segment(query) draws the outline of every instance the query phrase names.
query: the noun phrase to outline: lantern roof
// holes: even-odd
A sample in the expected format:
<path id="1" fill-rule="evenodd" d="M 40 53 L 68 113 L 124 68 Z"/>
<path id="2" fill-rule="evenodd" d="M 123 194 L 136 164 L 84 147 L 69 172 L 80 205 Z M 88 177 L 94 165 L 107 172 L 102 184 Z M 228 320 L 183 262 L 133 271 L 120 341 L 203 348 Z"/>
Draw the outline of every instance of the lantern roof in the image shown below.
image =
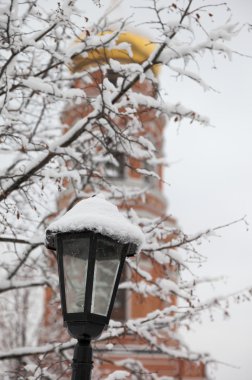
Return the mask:
<path id="1" fill-rule="evenodd" d="M 96 65 L 100 67 L 101 64 L 109 63 L 109 59 L 113 59 L 118 61 L 123 64 L 132 63 L 136 63 L 141 64 L 148 59 L 155 49 L 156 49 L 157 45 L 153 43 L 147 38 L 141 35 L 136 34 L 128 31 L 121 31 L 117 37 L 115 37 L 115 42 L 113 46 L 96 48 L 93 49 L 83 55 L 77 55 L 73 60 L 73 64 L 72 69 L 74 72 L 86 70 L 88 67 L 92 67 Z M 160 65 L 156 63 L 152 68 L 153 73 L 157 76 L 160 70 Z M 102 37 L 113 33 L 113 31 L 105 31 L 101 33 L 97 37 Z M 81 42 L 82 38 L 80 37 L 79 41 Z"/>
<path id="2" fill-rule="evenodd" d="M 54 234 L 67 232 L 93 231 L 112 238 L 122 243 L 132 243 L 136 245 L 139 252 L 144 241 L 144 235 L 140 228 L 132 223 L 118 210 L 117 206 L 106 200 L 103 194 L 99 194 L 99 195 L 80 201 L 64 215 L 49 225 L 46 231 L 47 234 Z"/>

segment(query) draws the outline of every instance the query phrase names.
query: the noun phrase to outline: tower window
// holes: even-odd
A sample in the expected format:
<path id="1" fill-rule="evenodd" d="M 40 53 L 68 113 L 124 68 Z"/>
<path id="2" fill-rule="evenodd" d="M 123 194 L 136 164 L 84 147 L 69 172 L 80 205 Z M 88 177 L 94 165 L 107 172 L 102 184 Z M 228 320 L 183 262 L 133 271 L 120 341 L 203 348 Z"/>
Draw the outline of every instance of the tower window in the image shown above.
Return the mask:
<path id="1" fill-rule="evenodd" d="M 117 80 L 119 76 L 118 73 L 117 73 L 110 69 L 108 69 L 106 75 L 107 79 L 116 87 L 117 83 Z"/>
<path id="2" fill-rule="evenodd" d="M 105 163 L 105 174 L 107 178 L 123 179 L 124 178 L 125 170 L 125 157 L 123 153 L 119 152 L 114 152 L 112 154 L 117 163 L 109 162 Z"/>

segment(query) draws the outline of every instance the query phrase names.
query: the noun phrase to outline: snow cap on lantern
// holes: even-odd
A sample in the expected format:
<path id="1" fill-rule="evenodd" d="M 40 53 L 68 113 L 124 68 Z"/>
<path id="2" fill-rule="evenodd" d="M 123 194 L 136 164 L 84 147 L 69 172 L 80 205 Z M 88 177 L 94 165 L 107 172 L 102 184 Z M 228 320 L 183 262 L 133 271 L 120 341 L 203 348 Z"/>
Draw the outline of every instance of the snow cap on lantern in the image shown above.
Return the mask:
<path id="1" fill-rule="evenodd" d="M 134 225 L 125 217 L 119 211 L 117 207 L 105 199 L 104 194 L 99 194 L 99 195 L 80 201 L 64 215 L 49 225 L 46 231 L 46 246 L 55 250 L 54 240 L 54 236 L 59 233 L 78 231 L 92 231 L 107 236 L 124 244 L 131 243 L 137 246 L 137 251 L 139 252 L 144 241 L 144 236 L 141 230 L 138 226 Z"/>

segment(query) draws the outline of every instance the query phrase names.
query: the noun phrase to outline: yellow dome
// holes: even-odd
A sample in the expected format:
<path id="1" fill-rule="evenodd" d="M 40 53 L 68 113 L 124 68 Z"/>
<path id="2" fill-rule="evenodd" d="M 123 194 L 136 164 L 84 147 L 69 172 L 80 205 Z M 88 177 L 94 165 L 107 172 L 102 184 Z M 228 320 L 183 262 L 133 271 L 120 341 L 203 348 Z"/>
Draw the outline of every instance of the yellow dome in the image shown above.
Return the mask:
<path id="1" fill-rule="evenodd" d="M 130 56 L 127 49 L 114 47 L 109 49 L 103 47 L 96 49 L 92 50 L 85 56 L 78 55 L 73 61 L 74 63 L 72 69 L 75 72 L 82 71 L 86 69 L 91 66 L 104 64 L 109 63 L 109 59 L 117 60 L 122 63 L 137 63 L 142 64 L 151 54 L 155 50 L 156 46 L 153 42 L 152 44 L 147 38 L 137 35 L 130 32 L 121 32 L 116 40 L 116 46 L 124 42 L 130 44 L 132 53 Z M 156 64 L 152 68 L 153 73 L 157 76 L 159 72 L 160 65 Z M 107 31 L 100 34 L 103 35 L 113 32 L 109 31 Z"/>

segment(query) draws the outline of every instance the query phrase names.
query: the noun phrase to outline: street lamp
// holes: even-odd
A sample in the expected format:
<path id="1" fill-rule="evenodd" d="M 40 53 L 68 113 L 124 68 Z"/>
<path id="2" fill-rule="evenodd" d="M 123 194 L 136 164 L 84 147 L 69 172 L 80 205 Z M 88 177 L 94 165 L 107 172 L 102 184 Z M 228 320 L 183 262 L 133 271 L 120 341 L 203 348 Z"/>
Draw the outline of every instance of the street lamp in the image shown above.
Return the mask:
<path id="1" fill-rule="evenodd" d="M 126 256 L 132 256 L 139 250 L 143 240 L 143 235 L 139 227 L 132 224 L 118 211 L 117 207 L 105 200 L 103 196 L 95 196 L 79 202 L 61 218 L 51 224 L 46 230 L 46 247 L 57 251 L 58 268 L 62 310 L 64 322 L 71 336 L 78 340 L 75 348 L 72 366 L 72 380 L 90 380 L 92 364 L 92 350 L 90 341 L 99 337 L 105 327 L 109 322 Z"/>

